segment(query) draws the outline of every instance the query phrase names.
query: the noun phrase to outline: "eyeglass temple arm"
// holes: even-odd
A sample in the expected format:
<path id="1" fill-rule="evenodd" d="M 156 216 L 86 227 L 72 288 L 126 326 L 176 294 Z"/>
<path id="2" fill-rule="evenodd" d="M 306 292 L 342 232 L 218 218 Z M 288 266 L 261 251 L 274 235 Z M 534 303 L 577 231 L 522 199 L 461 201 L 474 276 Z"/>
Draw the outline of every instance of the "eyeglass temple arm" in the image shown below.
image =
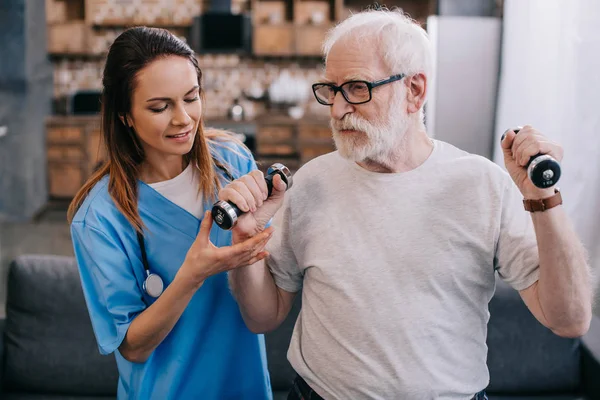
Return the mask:
<path id="1" fill-rule="evenodd" d="M 393 82 L 401 79 L 406 75 L 404 74 L 396 74 L 398 75 L 393 75 L 388 78 L 381 80 L 375 82 L 369 83 L 370 89 L 380 86 L 384 84 Z"/>

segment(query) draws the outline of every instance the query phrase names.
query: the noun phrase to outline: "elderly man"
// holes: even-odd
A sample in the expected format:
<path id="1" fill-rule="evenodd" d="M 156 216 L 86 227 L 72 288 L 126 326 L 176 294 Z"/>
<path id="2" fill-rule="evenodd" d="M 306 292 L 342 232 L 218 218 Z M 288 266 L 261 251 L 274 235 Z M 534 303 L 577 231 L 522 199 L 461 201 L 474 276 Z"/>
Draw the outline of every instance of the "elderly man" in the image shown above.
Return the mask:
<path id="1" fill-rule="evenodd" d="M 560 191 L 538 188 L 529 181 L 525 167 L 530 157 L 542 152 L 561 160 L 562 148 L 528 125 L 517 134 L 509 129 L 502 142 L 508 174 L 492 162 L 427 136 L 423 120 L 423 110 L 432 68 L 430 45 L 425 31 L 401 13 L 384 10 L 362 12 L 350 17 L 331 31 L 325 43 L 326 69 L 324 80 L 312 86 L 317 100 L 331 110 L 331 126 L 338 151 L 313 159 L 297 172 L 292 190 L 285 194 L 283 181 L 276 179 L 274 194 L 267 199 L 263 177 L 256 171 L 223 188 L 218 197 L 237 203 L 246 212 L 233 233 L 235 242 L 263 230 L 278 208 L 271 239 L 265 250 L 269 255 L 265 261 L 230 272 L 230 281 L 246 324 L 254 333 L 274 330 L 287 316 L 296 293 L 302 289 L 302 306 L 287 356 L 298 375 L 289 399 L 483 399 L 490 377 L 486 366 L 488 305 L 495 289 L 495 273 L 515 288 L 538 321 L 560 336 L 577 337 L 587 332 L 591 318 L 592 288 L 584 251 L 561 205 Z M 523 200 L 547 204 L 547 210 L 533 212 Z M 473 90 L 466 81 L 464 90 Z"/>

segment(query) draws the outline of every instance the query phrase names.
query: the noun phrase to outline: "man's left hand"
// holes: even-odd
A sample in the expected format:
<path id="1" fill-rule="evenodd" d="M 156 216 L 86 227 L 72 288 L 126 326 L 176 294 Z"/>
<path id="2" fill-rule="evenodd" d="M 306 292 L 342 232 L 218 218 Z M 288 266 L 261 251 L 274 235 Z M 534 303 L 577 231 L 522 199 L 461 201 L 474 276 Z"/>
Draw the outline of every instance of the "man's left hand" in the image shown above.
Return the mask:
<path id="1" fill-rule="evenodd" d="M 503 150 L 506 169 L 521 192 L 525 199 L 541 199 L 549 197 L 554 194 L 554 188 L 539 188 L 534 185 L 529 178 L 527 172 L 527 166 L 531 157 L 540 154 L 547 154 L 551 156 L 560 163 L 563 157 L 563 148 L 558 144 L 549 140 L 538 131 L 529 125 L 520 128 L 518 135 L 511 128 L 504 133 L 501 145 Z"/>

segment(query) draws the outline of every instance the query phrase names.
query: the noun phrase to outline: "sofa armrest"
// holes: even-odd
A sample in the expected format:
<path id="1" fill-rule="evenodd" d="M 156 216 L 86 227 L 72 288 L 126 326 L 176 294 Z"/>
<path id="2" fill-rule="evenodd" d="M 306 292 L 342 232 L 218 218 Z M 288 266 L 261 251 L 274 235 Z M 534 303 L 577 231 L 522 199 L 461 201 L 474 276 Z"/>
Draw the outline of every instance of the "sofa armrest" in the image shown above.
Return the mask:
<path id="1" fill-rule="evenodd" d="M 600 399 L 600 375 L 600 318 L 596 316 L 593 316 L 588 333 L 582 337 L 582 359 L 583 387 L 586 397 L 592 399 Z"/>

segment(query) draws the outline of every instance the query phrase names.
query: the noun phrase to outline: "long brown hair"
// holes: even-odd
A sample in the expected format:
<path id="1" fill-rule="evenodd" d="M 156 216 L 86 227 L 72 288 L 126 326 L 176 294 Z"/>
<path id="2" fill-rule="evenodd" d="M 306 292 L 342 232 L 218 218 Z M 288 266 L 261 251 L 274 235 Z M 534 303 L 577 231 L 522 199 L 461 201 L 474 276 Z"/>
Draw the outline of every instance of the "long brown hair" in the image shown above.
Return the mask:
<path id="1" fill-rule="evenodd" d="M 112 44 L 108 53 L 103 75 L 103 89 L 101 99 L 101 120 L 102 142 L 105 147 L 108 159 L 89 179 L 76 194 L 69 207 L 68 214 L 69 224 L 91 190 L 105 175 L 109 176 L 108 190 L 117 207 L 124 215 L 137 231 L 141 231 L 143 226 L 138 210 L 138 184 L 139 168 L 145 158 L 144 152 L 140 140 L 134 132 L 122 122 L 131 111 L 131 100 L 138 72 L 157 58 L 174 55 L 187 58 L 196 69 L 200 88 L 200 97 L 204 99 L 202 87 L 202 72 L 193 51 L 187 44 L 165 29 L 142 27 L 135 27 L 124 31 Z M 198 167 L 200 178 L 200 191 L 207 200 L 215 197 L 215 189 L 220 187 L 219 178 L 215 170 L 216 166 L 225 167 L 210 154 L 209 143 L 221 146 L 223 141 L 234 140 L 228 133 L 216 130 L 205 130 L 201 121 L 191 151 L 184 156 L 185 163 L 192 163 Z"/>

